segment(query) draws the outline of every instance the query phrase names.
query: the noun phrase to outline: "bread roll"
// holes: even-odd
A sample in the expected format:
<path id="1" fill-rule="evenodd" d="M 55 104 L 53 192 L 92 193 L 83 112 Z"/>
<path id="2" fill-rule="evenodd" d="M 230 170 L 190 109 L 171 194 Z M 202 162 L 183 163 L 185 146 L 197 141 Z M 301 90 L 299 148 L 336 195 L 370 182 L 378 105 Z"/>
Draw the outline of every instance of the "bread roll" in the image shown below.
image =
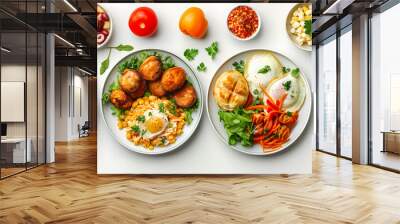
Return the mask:
<path id="1" fill-rule="evenodd" d="M 227 71 L 220 75 L 216 81 L 215 86 L 213 92 L 214 97 L 219 107 L 224 110 L 231 111 L 245 104 L 247 100 L 249 93 L 249 89 L 247 81 L 242 74 L 235 70 Z"/>

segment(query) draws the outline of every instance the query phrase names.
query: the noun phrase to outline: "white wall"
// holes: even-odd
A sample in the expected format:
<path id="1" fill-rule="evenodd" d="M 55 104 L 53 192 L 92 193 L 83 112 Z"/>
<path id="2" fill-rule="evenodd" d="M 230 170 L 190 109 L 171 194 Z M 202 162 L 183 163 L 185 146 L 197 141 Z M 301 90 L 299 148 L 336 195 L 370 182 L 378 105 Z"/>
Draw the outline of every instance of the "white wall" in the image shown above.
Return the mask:
<path id="1" fill-rule="evenodd" d="M 55 87 L 55 141 L 70 141 L 79 137 L 78 128 L 78 124 L 83 125 L 88 119 L 88 78 L 83 75 L 85 74 L 74 68 L 68 67 L 56 67 Z"/>

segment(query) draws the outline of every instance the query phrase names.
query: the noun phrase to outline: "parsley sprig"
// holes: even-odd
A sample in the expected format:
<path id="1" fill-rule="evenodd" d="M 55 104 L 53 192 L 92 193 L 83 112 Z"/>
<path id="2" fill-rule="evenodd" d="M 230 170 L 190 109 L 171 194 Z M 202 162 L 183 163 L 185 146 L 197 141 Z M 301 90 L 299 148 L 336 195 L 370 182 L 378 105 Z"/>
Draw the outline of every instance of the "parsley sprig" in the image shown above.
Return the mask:
<path id="1" fill-rule="evenodd" d="M 204 62 L 202 62 L 197 66 L 197 70 L 200 72 L 205 72 L 207 69 L 206 64 L 205 66 Z"/>
<path id="2" fill-rule="evenodd" d="M 190 50 L 189 48 L 185 50 L 184 53 L 185 58 L 190 61 L 194 60 L 195 58 L 198 54 L 198 49 L 193 48 L 191 49 Z"/>
<path id="3" fill-rule="evenodd" d="M 245 62 L 242 60 L 241 60 L 238 62 L 236 61 L 232 64 L 236 71 L 240 72 L 240 73 L 244 74 L 244 72 Z"/>
<path id="4" fill-rule="evenodd" d="M 213 59 L 215 59 L 216 56 L 219 50 L 218 47 L 218 42 L 214 41 L 209 47 L 205 48 L 205 49 L 210 57 Z"/>
<path id="5" fill-rule="evenodd" d="M 270 70 L 271 72 L 271 67 L 269 65 L 265 65 L 265 66 L 258 70 L 258 73 L 265 74 L 269 72 Z"/>

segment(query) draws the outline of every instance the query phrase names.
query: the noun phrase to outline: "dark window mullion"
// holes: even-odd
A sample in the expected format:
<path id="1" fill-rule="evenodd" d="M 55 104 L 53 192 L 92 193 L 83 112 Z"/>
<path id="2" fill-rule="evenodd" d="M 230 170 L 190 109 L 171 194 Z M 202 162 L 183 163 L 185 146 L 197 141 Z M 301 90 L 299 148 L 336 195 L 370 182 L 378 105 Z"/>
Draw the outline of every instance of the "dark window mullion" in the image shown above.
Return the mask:
<path id="1" fill-rule="evenodd" d="M 316 78 L 315 76 L 316 82 L 315 80 L 316 86 L 315 90 L 316 94 L 316 104 L 315 108 L 316 118 L 316 149 L 319 149 L 319 114 L 318 110 L 319 102 L 319 89 L 318 91 L 319 85 L 319 44 L 317 44 L 316 47 L 316 68 L 315 66 L 316 72 Z"/>
<path id="2" fill-rule="evenodd" d="M 340 86 L 341 74 L 340 53 L 340 31 L 339 29 L 336 33 L 336 152 L 337 156 L 341 157 L 341 128 L 340 107 L 340 101 L 341 103 L 340 94 Z"/>

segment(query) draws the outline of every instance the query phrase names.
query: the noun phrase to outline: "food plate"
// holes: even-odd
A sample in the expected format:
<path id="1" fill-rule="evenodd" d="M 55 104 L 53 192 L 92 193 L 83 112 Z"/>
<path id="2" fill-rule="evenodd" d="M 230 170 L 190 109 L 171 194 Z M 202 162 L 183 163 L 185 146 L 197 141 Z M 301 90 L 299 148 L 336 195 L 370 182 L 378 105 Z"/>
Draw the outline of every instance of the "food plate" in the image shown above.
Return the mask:
<path id="1" fill-rule="evenodd" d="M 224 73 L 235 69 L 233 65 L 236 62 L 245 61 L 250 57 L 261 54 L 272 54 L 280 63 L 281 67 L 291 68 L 293 69 L 298 68 L 291 60 L 285 56 L 279 53 L 267 50 L 254 49 L 242 52 L 232 57 L 220 66 L 213 77 L 208 90 L 207 99 L 207 110 L 208 116 L 213 127 L 220 139 L 234 149 L 243 153 L 254 155 L 271 155 L 283 151 L 296 141 L 300 137 L 308 122 L 312 107 L 311 90 L 306 77 L 299 69 L 297 69 L 297 78 L 303 83 L 304 89 L 303 94 L 300 94 L 302 91 L 298 93 L 303 96 L 302 102 L 296 106 L 298 113 L 297 121 L 291 128 L 289 138 L 281 145 L 273 150 L 265 150 L 258 144 L 254 144 L 250 146 L 243 146 L 240 141 L 235 144 L 229 144 L 228 135 L 224 127 L 224 122 L 220 120 L 219 112 L 221 104 L 218 103 L 214 95 L 214 89 L 217 85 L 218 80 Z M 289 75 L 287 76 L 281 76 L 278 80 L 287 77 L 291 74 L 286 72 L 285 75 Z M 250 93 L 250 87 L 248 87 L 249 91 Z M 287 102 L 284 99 L 283 102 Z"/>
<path id="2" fill-rule="evenodd" d="M 305 45 L 300 45 L 298 41 L 296 41 L 296 35 L 295 35 L 290 32 L 291 28 L 291 26 L 290 22 L 294 12 L 299 8 L 305 6 L 307 7 L 311 4 L 305 3 L 298 3 L 300 4 L 296 4 L 289 12 L 287 16 L 286 23 L 286 30 L 289 37 L 292 42 L 299 48 L 303 50 L 310 51 L 312 51 L 312 47 L 311 45 L 303 44 Z"/>
<path id="3" fill-rule="evenodd" d="M 189 140 L 197 128 L 201 118 L 203 105 L 203 94 L 201 85 L 195 74 L 189 66 L 179 57 L 167 51 L 156 49 L 147 49 L 138 51 L 128 55 L 118 62 L 110 71 L 107 75 L 102 91 L 102 103 L 100 111 L 107 126 L 113 137 L 122 145 L 126 148 L 137 153 L 153 155 L 162 154 L 173 151 Z M 141 67 L 133 68 L 131 62 L 137 62 L 131 59 L 143 58 L 139 66 L 145 62 L 151 56 L 155 56 L 160 59 L 162 72 L 158 79 L 161 83 L 168 68 L 180 68 L 184 70 L 186 74 L 186 79 L 183 79 L 184 85 L 175 90 L 169 90 L 168 95 L 156 97 L 147 87 L 146 93 L 142 97 L 132 100 L 132 105 L 122 113 L 116 112 L 115 96 L 112 96 L 112 90 L 125 91 L 126 86 L 121 85 L 121 78 L 125 73 L 120 71 L 126 71 L 127 62 L 131 75 L 132 69 L 139 74 L 149 87 L 150 81 L 147 81 L 146 76 Z M 180 107 L 181 101 L 175 99 L 177 93 L 187 87 L 189 88 L 193 87 L 197 97 L 197 101 L 193 101 L 193 106 Z M 156 133 L 154 129 L 156 123 L 149 123 L 148 120 L 155 121 L 163 121 L 160 123 L 163 128 L 161 134 L 157 134 L 155 138 L 147 135 Z M 141 110 L 145 112 L 139 116 L 134 114 Z M 161 138 L 163 143 L 151 141 Z M 174 116 L 171 114 L 173 109 L 172 105 L 175 105 Z M 158 107 L 156 108 L 150 108 L 149 104 Z M 167 61 L 169 67 L 163 68 Z M 152 142 L 149 148 L 147 142 Z M 188 122 L 189 116 L 192 120 Z M 171 77 L 176 77 L 174 73 Z M 174 139 L 170 140 L 171 135 Z M 126 92 L 130 96 L 134 96 Z M 150 140 L 146 139 L 148 136 Z"/>

